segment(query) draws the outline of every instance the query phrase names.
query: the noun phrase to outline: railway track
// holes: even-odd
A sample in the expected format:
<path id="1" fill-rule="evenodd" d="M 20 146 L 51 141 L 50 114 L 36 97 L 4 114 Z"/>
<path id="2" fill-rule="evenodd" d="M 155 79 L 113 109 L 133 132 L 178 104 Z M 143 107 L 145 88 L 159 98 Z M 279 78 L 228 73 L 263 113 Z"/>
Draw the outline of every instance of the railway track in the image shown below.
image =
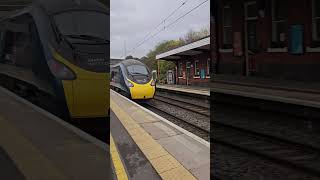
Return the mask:
<path id="1" fill-rule="evenodd" d="M 288 167 L 311 174 L 315 175 L 320 177 L 320 150 L 307 146 L 290 141 L 259 133 L 225 124 L 218 122 L 214 122 L 214 135 L 212 140 L 214 144 L 219 144 L 244 152 L 258 156 L 265 159 L 271 160 L 271 161 L 286 167 Z"/>
<path id="2" fill-rule="evenodd" d="M 205 106 L 206 105 L 197 104 L 189 102 L 188 101 L 175 98 L 163 95 L 156 95 L 154 98 L 154 100 L 163 102 L 171 105 L 176 106 L 180 108 L 185 109 L 192 112 L 203 115 L 203 116 L 210 117 L 210 108 Z"/>
<path id="3" fill-rule="evenodd" d="M 144 103 L 143 106 L 148 109 L 165 118 L 181 127 L 194 134 L 208 141 L 210 140 L 210 132 L 209 130 L 195 124 L 191 122 L 184 119 L 178 117 L 156 106 L 149 103 Z"/>

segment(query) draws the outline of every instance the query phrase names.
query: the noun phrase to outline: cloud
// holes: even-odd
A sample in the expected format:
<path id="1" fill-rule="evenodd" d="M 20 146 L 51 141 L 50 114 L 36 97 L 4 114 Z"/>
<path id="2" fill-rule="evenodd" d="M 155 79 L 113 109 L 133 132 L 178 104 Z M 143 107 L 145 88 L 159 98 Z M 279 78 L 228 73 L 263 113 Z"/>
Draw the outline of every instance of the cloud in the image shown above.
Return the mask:
<path id="1" fill-rule="evenodd" d="M 124 41 L 126 41 L 127 53 L 137 57 L 141 57 L 145 55 L 157 44 L 164 40 L 177 39 L 184 36 L 189 30 L 198 30 L 205 26 L 209 26 L 210 12 L 210 1 L 207 2 L 200 7 L 189 14 L 169 28 L 163 31 L 155 37 L 151 39 L 138 48 L 134 52 L 130 52 L 138 43 L 142 41 L 147 34 L 151 31 L 166 17 L 174 10 L 181 5 L 184 0 L 129 0 L 111 0 L 111 8 L 110 16 L 111 20 L 110 24 L 111 30 L 111 57 L 115 58 L 119 58 L 124 55 Z M 186 4 L 181 8 L 170 18 L 166 22 L 167 25 L 205 0 L 188 0 Z M 158 28 L 163 28 L 164 24 Z"/>

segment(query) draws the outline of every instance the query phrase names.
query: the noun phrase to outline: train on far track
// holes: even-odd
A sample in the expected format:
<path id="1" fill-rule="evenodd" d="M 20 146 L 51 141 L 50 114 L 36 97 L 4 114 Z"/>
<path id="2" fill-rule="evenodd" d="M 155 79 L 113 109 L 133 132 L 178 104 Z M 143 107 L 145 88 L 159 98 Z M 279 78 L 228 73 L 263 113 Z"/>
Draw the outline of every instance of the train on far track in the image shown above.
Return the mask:
<path id="1" fill-rule="evenodd" d="M 128 97 L 135 100 L 142 99 L 151 99 L 154 97 L 156 89 L 156 81 L 153 76 L 152 73 L 147 66 L 143 63 L 137 60 L 132 59 L 128 59 L 121 62 L 111 67 L 111 80 L 110 85 L 112 89 L 123 94 Z"/>

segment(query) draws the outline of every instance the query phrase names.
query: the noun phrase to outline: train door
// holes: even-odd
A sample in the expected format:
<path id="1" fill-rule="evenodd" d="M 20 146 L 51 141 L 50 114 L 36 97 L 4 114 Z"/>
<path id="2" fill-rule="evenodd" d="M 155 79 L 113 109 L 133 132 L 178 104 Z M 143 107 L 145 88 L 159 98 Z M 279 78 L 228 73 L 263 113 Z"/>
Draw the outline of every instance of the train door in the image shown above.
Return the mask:
<path id="1" fill-rule="evenodd" d="M 257 18 L 258 20 L 257 13 L 257 5 L 256 1 L 252 1 L 248 2 L 245 2 L 244 7 L 245 21 L 244 25 L 245 39 L 245 75 L 248 76 L 250 72 L 253 68 L 253 61 L 254 61 L 253 57 L 258 48 L 257 37 Z"/>
<path id="2" fill-rule="evenodd" d="M 187 86 L 191 84 L 190 82 L 191 72 L 191 63 L 190 62 L 186 62 L 186 84 Z"/>

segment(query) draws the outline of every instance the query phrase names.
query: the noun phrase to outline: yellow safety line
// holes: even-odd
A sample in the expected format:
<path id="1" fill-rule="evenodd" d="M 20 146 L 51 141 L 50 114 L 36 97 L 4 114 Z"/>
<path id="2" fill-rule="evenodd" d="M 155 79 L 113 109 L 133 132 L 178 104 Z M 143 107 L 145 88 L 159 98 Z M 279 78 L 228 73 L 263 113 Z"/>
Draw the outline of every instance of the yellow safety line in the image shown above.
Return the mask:
<path id="1" fill-rule="evenodd" d="M 112 136 L 110 132 L 110 149 L 112 161 L 116 172 L 117 179 L 120 180 L 128 180 L 128 177 L 124 167 L 120 158 L 120 156 L 117 149 Z"/>
<path id="2" fill-rule="evenodd" d="M 188 180 L 195 180 L 196 178 L 178 161 L 165 149 L 158 143 L 134 120 L 122 109 L 126 107 L 121 106 L 114 102 L 113 97 L 111 94 L 110 102 L 110 106 L 112 110 L 126 129 L 132 138 L 139 148 L 144 154 L 151 164 L 161 177 L 162 179 L 167 180 L 171 179 Z"/>
<path id="3" fill-rule="evenodd" d="M 1 117 L 0 118 L 0 132 L 1 130 L 0 143 L 1 147 L 6 150 L 6 151 L 15 163 L 17 167 L 28 180 L 37 179 L 44 179 L 51 180 L 58 179 L 65 180 L 69 179 L 63 172 L 62 170 L 57 167 L 46 157 L 42 154 L 40 150 L 35 147 L 30 141 L 21 134 L 18 129 L 7 120 Z"/>

